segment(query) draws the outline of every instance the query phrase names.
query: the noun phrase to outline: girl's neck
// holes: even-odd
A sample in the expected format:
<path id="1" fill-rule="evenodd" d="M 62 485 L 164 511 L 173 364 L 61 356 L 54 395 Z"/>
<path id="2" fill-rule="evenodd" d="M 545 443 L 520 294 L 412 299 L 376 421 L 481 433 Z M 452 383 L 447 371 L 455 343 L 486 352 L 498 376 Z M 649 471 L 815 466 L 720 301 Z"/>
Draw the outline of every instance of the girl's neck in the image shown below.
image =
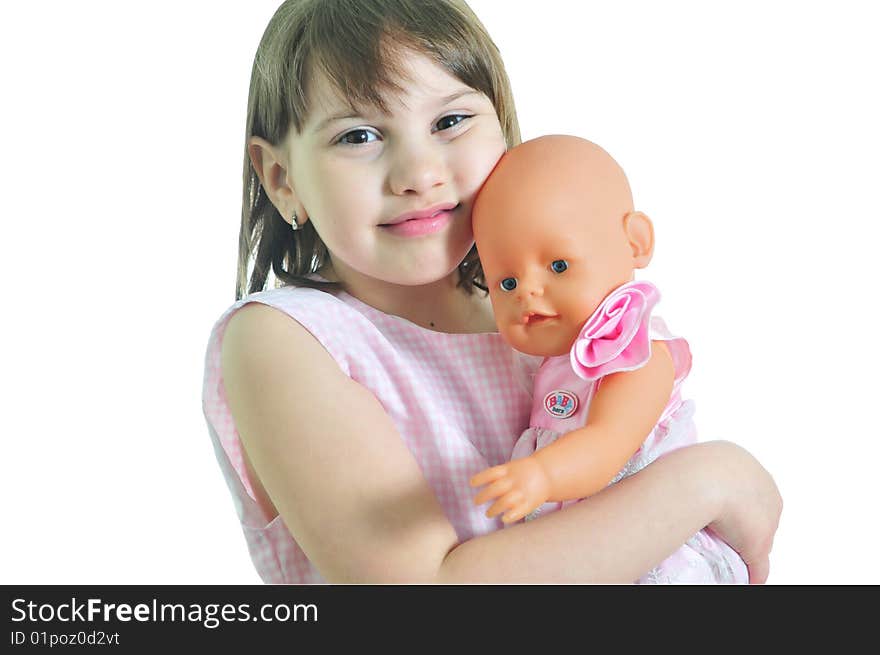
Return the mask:
<path id="1" fill-rule="evenodd" d="M 318 273 L 328 280 L 340 283 L 345 292 L 366 304 L 385 313 L 400 317 L 429 330 L 451 333 L 497 332 L 489 298 L 478 290 L 469 295 L 457 285 L 458 271 L 454 272 L 445 278 L 426 285 L 410 286 L 389 283 L 362 275 L 349 269 L 341 270 L 328 265 Z"/>

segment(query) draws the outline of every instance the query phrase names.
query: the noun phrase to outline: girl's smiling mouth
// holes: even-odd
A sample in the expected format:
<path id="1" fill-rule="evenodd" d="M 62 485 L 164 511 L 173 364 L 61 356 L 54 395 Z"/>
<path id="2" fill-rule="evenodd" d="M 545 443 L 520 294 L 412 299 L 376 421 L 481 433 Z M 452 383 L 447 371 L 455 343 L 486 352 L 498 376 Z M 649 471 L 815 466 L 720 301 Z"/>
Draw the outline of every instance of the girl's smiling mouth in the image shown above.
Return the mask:
<path id="1" fill-rule="evenodd" d="M 440 231 L 452 221 L 454 212 L 459 208 L 461 204 L 451 203 L 445 203 L 422 210 L 408 212 L 397 217 L 386 223 L 380 224 L 379 227 L 397 236 L 408 237 L 417 237 L 435 233 Z"/>

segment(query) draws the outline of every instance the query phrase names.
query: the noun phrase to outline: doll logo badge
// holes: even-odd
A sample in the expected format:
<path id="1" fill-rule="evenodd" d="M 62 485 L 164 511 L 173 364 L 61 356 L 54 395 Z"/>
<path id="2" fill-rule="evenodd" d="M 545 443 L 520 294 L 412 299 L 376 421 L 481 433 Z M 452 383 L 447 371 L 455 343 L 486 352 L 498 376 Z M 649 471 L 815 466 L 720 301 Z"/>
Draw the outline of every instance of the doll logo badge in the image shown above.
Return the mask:
<path id="1" fill-rule="evenodd" d="M 544 410 L 553 417 L 559 419 L 563 419 L 571 417 L 577 410 L 578 406 L 578 400 L 576 395 L 568 391 L 562 390 L 554 390 L 547 394 L 544 399 Z"/>

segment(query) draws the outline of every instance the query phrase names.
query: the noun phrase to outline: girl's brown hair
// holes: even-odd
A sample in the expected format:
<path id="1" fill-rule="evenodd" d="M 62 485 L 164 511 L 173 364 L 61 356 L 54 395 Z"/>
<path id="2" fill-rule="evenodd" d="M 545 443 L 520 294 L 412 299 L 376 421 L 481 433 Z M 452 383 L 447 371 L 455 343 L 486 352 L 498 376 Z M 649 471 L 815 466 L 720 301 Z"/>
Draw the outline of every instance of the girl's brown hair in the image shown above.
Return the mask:
<path id="1" fill-rule="evenodd" d="M 247 152 L 247 140 L 256 135 L 275 145 L 281 144 L 290 129 L 301 130 L 308 114 L 307 78 L 315 71 L 325 75 L 354 106 L 370 105 L 384 110 L 383 92 L 399 90 L 400 68 L 394 53 L 409 48 L 425 53 L 463 83 L 485 94 L 493 102 L 509 149 L 521 141 L 510 85 L 498 49 L 476 16 L 463 0 L 287 0 L 278 8 L 267 27 L 255 55 L 248 100 L 243 177 L 244 181 L 236 298 L 265 289 L 270 270 L 279 283 L 313 287 L 327 285 L 308 278 L 326 262 L 329 253 L 309 220 L 300 231 L 292 231 L 264 192 Z M 460 286 L 469 293 L 476 286 L 484 287 L 483 273 L 474 247 L 459 266 Z"/>

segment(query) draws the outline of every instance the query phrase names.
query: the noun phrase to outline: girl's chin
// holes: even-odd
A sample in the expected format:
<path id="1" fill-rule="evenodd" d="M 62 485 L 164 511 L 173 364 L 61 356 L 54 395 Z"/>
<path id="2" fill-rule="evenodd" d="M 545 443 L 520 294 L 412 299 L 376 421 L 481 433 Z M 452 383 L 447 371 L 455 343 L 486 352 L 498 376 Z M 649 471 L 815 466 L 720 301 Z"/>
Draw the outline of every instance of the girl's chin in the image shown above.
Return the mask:
<path id="1" fill-rule="evenodd" d="M 404 286 L 426 286 L 448 280 L 452 283 L 458 283 L 457 264 L 453 268 L 441 267 L 434 270 L 428 270 L 422 269 L 409 272 L 409 274 L 395 276 L 394 283 Z"/>
<path id="2" fill-rule="evenodd" d="M 428 261 L 422 260 L 407 266 L 405 270 L 397 270 L 390 277 L 398 284 L 409 286 L 423 286 L 441 282 L 447 280 L 457 284 L 459 278 L 458 269 L 467 252 L 466 250 L 459 258 L 444 259 L 435 261 Z"/>

